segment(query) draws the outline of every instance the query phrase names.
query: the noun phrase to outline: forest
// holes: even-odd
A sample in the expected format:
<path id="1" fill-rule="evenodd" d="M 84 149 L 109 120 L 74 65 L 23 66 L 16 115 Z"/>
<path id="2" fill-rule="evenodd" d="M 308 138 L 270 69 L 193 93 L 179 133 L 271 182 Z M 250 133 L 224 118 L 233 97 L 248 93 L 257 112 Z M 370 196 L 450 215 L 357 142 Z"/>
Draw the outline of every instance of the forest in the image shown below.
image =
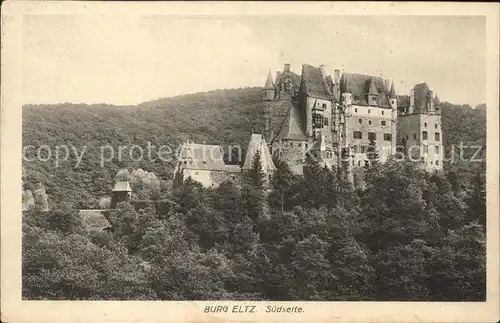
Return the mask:
<path id="1" fill-rule="evenodd" d="M 259 154 L 240 186 L 227 182 L 214 189 L 206 189 L 196 182 L 172 177 L 172 165 L 144 162 L 112 162 L 105 168 L 99 167 L 98 155 L 90 152 L 76 170 L 69 161 L 56 169 L 52 163 L 24 162 L 25 173 L 23 181 L 25 190 L 40 183 L 46 186 L 50 209 L 46 212 L 38 205 L 23 212 L 23 299 L 107 299 L 178 300 L 321 300 L 344 301 L 364 300 L 463 301 L 484 301 L 486 296 L 486 259 L 485 254 L 486 196 L 485 161 L 448 163 L 443 174 L 432 174 L 421 171 L 412 163 L 393 160 L 383 164 L 376 163 L 364 169 L 365 187 L 355 187 L 339 178 L 334 171 L 322 167 L 311 157 L 304 176 L 295 176 L 285 163 L 276 162 L 278 170 L 269 184 L 265 183 Z M 263 120 L 259 88 L 217 91 L 159 100 L 132 107 L 74 105 L 28 106 L 23 107 L 23 145 L 54 145 L 66 143 L 96 147 L 105 144 L 124 144 L 132 142 L 179 143 L 187 133 L 199 141 L 245 144 L 252 129 L 259 129 Z M 442 116 L 444 144 L 486 145 L 486 106 L 473 108 L 445 103 Z M 124 201 L 109 216 L 113 231 L 87 231 L 77 209 L 101 208 L 103 200 L 109 195 L 116 176 L 127 177 L 136 195 L 147 202 L 139 209 Z M 153 200 L 168 201 L 169 209 L 161 215 L 155 211 Z"/>

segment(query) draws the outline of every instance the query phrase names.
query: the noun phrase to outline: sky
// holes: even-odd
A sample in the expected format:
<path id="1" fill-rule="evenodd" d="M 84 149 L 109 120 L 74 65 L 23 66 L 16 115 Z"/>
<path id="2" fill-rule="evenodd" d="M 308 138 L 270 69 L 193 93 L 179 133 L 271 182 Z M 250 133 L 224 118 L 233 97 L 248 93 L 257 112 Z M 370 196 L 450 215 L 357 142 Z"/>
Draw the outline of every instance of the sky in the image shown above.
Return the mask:
<path id="1" fill-rule="evenodd" d="M 274 74 L 289 62 L 293 71 L 300 75 L 302 64 L 325 65 L 328 71 L 339 68 L 346 72 L 367 74 L 392 79 L 398 94 L 407 94 L 415 84 L 426 82 L 443 101 L 474 106 L 486 101 L 486 21 L 484 17 L 474 16 L 218 16 L 192 17 L 152 15 L 26 15 L 23 19 L 23 99 L 25 104 L 60 103 L 104 103 L 122 105 L 130 105 L 165 97 L 210 90 L 264 85 L 269 70 Z"/>

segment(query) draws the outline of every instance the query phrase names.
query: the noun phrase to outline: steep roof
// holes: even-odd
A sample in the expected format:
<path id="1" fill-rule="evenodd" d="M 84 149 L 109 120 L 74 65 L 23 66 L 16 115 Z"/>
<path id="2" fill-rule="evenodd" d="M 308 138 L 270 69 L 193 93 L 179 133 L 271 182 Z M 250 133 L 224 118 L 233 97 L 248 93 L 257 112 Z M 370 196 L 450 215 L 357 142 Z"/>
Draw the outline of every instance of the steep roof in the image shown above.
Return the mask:
<path id="1" fill-rule="evenodd" d="M 305 85 L 307 94 L 312 96 L 316 96 L 329 99 L 331 98 L 331 94 L 328 88 L 327 80 L 325 80 L 320 68 L 307 64 L 303 64 L 302 73 L 302 78 L 304 82 L 303 84 Z"/>
<path id="2" fill-rule="evenodd" d="M 275 84 L 277 86 L 279 86 L 284 78 L 289 77 L 291 77 L 290 78 L 292 82 L 294 92 L 297 92 L 300 86 L 301 82 L 301 76 L 291 71 L 290 72 L 286 72 L 282 71 L 284 72 L 279 72 L 276 77 Z"/>
<path id="3" fill-rule="evenodd" d="M 303 121 L 298 106 L 292 105 L 289 110 L 281 125 L 280 129 L 277 135 L 273 140 L 274 141 L 281 139 L 298 140 L 307 140 L 308 138 L 304 132 Z"/>
<path id="4" fill-rule="evenodd" d="M 103 213 L 103 212 L 107 210 L 79 210 L 82 221 L 83 226 L 88 230 L 102 230 L 111 227 L 111 225 Z"/>
<path id="5" fill-rule="evenodd" d="M 408 95 L 401 95 L 397 96 L 397 101 L 398 107 L 409 107 L 410 103 L 410 96 Z"/>
<path id="6" fill-rule="evenodd" d="M 184 169 L 207 170 L 226 170 L 226 166 L 224 162 L 224 153 L 221 146 L 215 145 L 198 144 L 191 142 L 187 142 L 182 145 L 178 157 L 178 164 L 180 168 Z"/>
<path id="7" fill-rule="evenodd" d="M 271 72 L 269 69 L 269 73 L 268 73 L 265 85 L 265 89 L 274 89 L 274 84 L 272 78 Z"/>
<path id="8" fill-rule="evenodd" d="M 392 82 L 389 95 L 389 98 L 397 98 L 396 92 L 395 91 L 394 82 Z"/>
<path id="9" fill-rule="evenodd" d="M 128 181 L 119 181 L 117 182 L 116 182 L 114 187 L 112 191 L 122 191 L 131 192 L 132 190 L 130 186 Z"/>
<path id="10" fill-rule="evenodd" d="M 248 146 L 246 155 L 245 162 L 242 168 L 244 170 L 248 170 L 252 168 L 252 164 L 254 157 L 258 150 L 260 150 L 261 156 L 262 167 L 264 172 L 273 171 L 277 170 L 272 160 L 272 157 L 267 146 L 267 144 L 264 138 L 261 134 L 252 134 Z"/>
<path id="11" fill-rule="evenodd" d="M 435 105 L 439 105 L 441 102 L 437 94 L 436 94 L 434 99 L 434 103 Z"/>
<path id="12" fill-rule="evenodd" d="M 366 95 L 371 91 L 378 95 L 377 100 L 377 105 L 380 107 L 389 107 L 388 97 L 391 91 L 386 87 L 382 78 L 368 75 L 352 73 L 343 73 L 343 74 L 340 80 L 340 88 L 342 93 L 351 93 L 352 95 L 353 104 L 360 105 L 368 105 L 366 99 Z"/>

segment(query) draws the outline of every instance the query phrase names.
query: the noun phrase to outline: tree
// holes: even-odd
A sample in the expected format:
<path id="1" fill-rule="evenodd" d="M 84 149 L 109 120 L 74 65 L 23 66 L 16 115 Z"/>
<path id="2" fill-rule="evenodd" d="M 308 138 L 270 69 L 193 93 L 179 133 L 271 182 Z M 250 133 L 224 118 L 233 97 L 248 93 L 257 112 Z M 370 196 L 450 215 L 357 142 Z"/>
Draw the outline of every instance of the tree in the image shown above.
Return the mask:
<path id="1" fill-rule="evenodd" d="M 272 191 L 268 198 L 270 204 L 272 208 L 279 209 L 283 212 L 286 208 L 288 210 L 293 207 L 295 203 L 292 199 L 292 195 L 297 189 L 297 178 L 292 172 L 288 164 L 284 161 L 276 161 L 277 171 L 273 175 L 271 182 Z"/>

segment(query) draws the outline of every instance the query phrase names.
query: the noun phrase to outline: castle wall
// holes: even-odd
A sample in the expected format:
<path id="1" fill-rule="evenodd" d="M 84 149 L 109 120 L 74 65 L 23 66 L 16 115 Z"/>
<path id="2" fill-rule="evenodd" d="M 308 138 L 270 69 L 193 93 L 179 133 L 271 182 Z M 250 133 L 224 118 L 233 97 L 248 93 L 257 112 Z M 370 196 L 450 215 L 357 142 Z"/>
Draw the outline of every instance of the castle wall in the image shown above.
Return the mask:
<path id="1" fill-rule="evenodd" d="M 358 107 L 358 113 L 351 116 L 346 119 L 346 141 L 351 146 L 355 146 L 352 153 L 354 154 L 353 166 L 363 166 L 366 159 L 365 148 L 370 145 L 369 133 L 375 133 L 375 140 L 381 162 L 385 162 L 394 152 L 395 147 L 394 145 L 396 138 L 396 126 L 393 122 L 391 109 L 381 109 L 372 107 L 369 114 L 367 108 L 362 111 Z M 361 138 L 355 138 L 354 131 L 361 132 Z M 377 110 L 384 110 L 387 112 L 382 115 L 382 111 Z"/>
<path id="2" fill-rule="evenodd" d="M 442 139 L 441 116 L 433 114 L 411 114 L 398 117 L 398 144 L 402 144 L 406 140 L 406 148 L 409 155 L 413 161 L 420 160 L 420 166 L 428 171 L 438 170 L 442 170 L 443 166 L 443 150 Z M 427 139 L 424 139 L 424 131 L 427 131 Z M 436 140 L 436 133 L 439 133 L 439 140 Z"/>

